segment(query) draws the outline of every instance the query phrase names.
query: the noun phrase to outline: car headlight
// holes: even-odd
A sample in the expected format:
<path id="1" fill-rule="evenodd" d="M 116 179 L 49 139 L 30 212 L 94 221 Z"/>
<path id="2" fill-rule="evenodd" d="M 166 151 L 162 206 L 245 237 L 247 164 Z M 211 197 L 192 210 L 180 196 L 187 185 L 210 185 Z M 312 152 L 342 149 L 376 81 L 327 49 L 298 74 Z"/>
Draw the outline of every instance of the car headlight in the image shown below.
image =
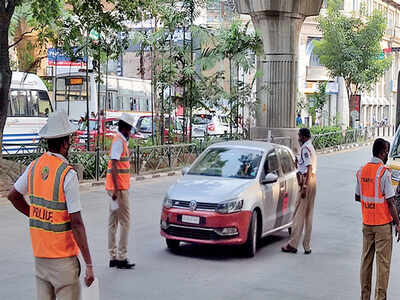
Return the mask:
<path id="1" fill-rule="evenodd" d="M 164 200 L 163 201 L 163 207 L 169 209 L 167 208 L 171 208 L 173 205 L 173 200 L 168 198 L 168 196 L 165 196 Z"/>
<path id="2" fill-rule="evenodd" d="M 236 212 L 241 211 L 241 210 L 243 206 L 243 199 L 239 198 L 237 198 L 229 200 L 219 203 L 216 209 L 216 212 L 223 214 L 227 214 Z"/>
<path id="3" fill-rule="evenodd" d="M 392 169 L 392 179 L 395 181 L 399 182 L 400 180 L 400 170 Z"/>

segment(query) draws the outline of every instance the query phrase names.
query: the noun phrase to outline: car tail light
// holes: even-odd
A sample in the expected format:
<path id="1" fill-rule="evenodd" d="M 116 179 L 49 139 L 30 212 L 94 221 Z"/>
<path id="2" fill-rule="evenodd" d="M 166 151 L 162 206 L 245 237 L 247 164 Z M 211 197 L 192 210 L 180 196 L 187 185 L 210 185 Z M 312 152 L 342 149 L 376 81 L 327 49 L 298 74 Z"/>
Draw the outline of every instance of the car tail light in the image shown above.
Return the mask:
<path id="1" fill-rule="evenodd" d="M 212 123 L 211 123 L 207 125 L 207 130 L 210 131 L 215 131 L 215 125 Z"/>

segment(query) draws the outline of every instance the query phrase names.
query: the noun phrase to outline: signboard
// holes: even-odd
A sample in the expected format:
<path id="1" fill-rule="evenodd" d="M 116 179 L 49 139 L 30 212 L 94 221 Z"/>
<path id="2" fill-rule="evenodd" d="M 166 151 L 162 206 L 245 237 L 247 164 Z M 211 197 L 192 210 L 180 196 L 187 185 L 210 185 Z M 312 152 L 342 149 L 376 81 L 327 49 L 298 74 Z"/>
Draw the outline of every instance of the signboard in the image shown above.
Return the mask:
<path id="1" fill-rule="evenodd" d="M 86 66 L 86 58 L 82 58 L 74 60 L 74 61 L 63 53 L 61 49 L 52 48 L 48 48 L 48 66 L 77 66 L 81 67 Z"/>
<path id="2" fill-rule="evenodd" d="M 76 85 L 83 85 L 84 79 L 81 77 L 69 77 L 71 78 L 67 78 L 66 83 L 67 86 Z"/>
<path id="3" fill-rule="evenodd" d="M 98 32 L 96 30 L 92 29 L 89 34 L 89 36 L 92 40 L 97 41 L 98 41 L 100 36 Z"/>
<path id="4" fill-rule="evenodd" d="M 360 110 L 361 96 L 359 95 L 352 95 L 350 98 L 349 104 L 350 114 L 352 117 L 353 121 L 355 121 L 359 120 L 360 114 Z"/>

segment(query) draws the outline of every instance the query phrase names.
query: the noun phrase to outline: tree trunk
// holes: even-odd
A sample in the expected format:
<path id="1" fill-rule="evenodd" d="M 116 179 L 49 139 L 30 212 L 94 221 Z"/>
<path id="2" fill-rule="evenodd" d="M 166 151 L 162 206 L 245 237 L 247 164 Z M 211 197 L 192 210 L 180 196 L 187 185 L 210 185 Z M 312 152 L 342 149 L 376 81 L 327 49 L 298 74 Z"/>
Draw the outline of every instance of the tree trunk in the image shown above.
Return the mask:
<path id="1" fill-rule="evenodd" d="M 8 33 L 10 22 L 10 16 L 3 12 L 0 16 L 0 159 L 2 155 L 2 150 L 3 132 L 7 116 L 9 101 L 9 90 L 11 82 L 11 75 L 12 75 L 9 62 L 8 39 Z"/>

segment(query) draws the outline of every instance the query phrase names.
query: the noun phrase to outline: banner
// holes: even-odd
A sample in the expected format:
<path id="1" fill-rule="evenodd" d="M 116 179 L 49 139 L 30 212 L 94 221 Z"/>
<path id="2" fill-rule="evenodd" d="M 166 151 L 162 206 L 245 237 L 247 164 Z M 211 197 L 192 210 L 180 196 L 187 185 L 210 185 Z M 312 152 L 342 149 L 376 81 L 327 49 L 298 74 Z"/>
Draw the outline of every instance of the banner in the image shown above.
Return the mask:
<path id="1" fill-rule="evenodd" d="M 52 48 L 48 48 L 48 66 L 68 66 L 85 67 L 86 65 L 86 58 L 79 58 L 74 60 L 74 61 L 63 53 L 61 49 Z"/>
<path id="2" fill-rule="evenodd" d="M 353 121 L 356 121 L 360 119 L 360 110 L 361 96 L 359 95 L 352 95 L 350 98 L 349 104 L 350 116 L 351 116 Z"/>

